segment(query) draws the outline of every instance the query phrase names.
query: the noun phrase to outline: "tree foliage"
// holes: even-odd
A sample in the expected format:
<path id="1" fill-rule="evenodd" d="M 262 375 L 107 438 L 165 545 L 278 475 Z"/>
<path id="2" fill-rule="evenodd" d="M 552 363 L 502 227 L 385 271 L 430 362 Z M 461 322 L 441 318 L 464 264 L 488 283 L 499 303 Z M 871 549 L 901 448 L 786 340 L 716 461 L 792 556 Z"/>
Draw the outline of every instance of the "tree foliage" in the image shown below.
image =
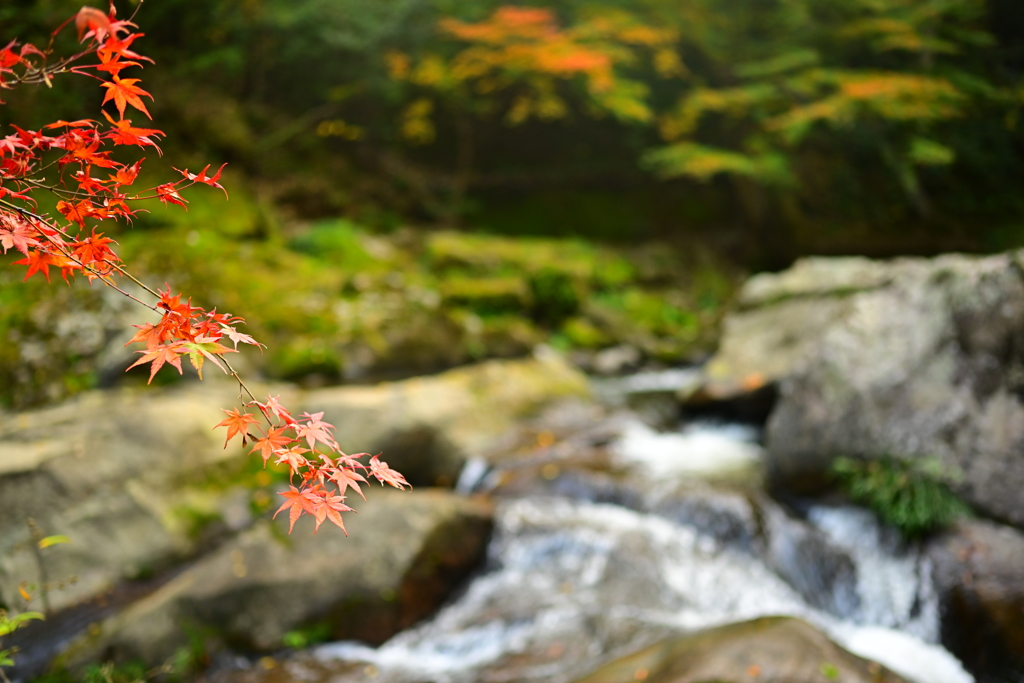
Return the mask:
<path id="1" fill-rule="evenodd" d="M 313 217 L 334 211 L 376 222 L 382 214 L 427 221 L 471 214 L 490 223 L 496 206 L 519 207 L 527 188 L 641 192 L 658 199 L 630 204 L 640 215 L 621 230 L 631 235 L 651 221 L 678 230 L 739 221 L 779 240 L 828 236 L 828 226 L 857 229 L 866 241 L 923 224 L 931 236 L 962 235 L 981 247 L 975 222 L 1006 224 L 1024 216 L 1024 204 L 1009 179 L 1021 172 L 1020 110 L 1024 44 L 1012 29 L 1023 13 L 1005 0 L 556 0 L 525 5 L 459 0 L 207 2 L 164 1 L 150 9 L 164 110 L 182 123 L 176 139 L 223 156 L 268 184 L 276 200 L 298 214 Z M 22 11 L 15 20 L 30 25 L 45 13 L 42 8 Z M 581 212 L 577 232 L 589 231 Z"/>

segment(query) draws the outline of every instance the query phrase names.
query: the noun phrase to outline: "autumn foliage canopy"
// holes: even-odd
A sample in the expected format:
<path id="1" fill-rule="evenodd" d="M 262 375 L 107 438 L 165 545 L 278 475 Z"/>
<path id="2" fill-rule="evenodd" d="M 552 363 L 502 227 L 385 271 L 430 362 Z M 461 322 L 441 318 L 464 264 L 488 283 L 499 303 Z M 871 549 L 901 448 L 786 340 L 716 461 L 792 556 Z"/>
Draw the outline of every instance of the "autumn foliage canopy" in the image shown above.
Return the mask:
<path id="1" fill-rule="evenodd" d="M 219 183 L 224 165 L 212 172 L 210 164 L 198 172 L 176 169 L 181 179 L 144 189 L 134 188 L 144 157 L 129 163 L 113 159 L 115 146 L 149 148 L 161 155 L 157 142 L 165 135 L 160 130 L 133 124 L 142 117 L 151 118 L 144 99 L 153 97 L 139 85 L 141 79 L 121 76 L 126 69 L 139 70 L 149 59 L 135 51 L 134 43 L 144 35 L 131 20 L 119 20 L 112 2 L 108 12 L 86 6 L 54 32 L 46 48 L 13 40 L 0 50 L 0 91 L 30 84 L 52 85 L 55 78 L 68 73 L 95 79 L 103 90 L 102 120 L 54 121 L 35 131 L 13 126 L 14 132 L 0 139 L 0 251 L 17 251 L 24 257 L 13 264 L 26 267 L 25 279 L 38 275 L 49 281 L 57 270 L 66 282 L 80 275 L 110 287 L 161 315 L 159 322 L 142 324 L 130 343 L 141 343 L 140 356 L 131 367 L 150 364 L 150 382 L 162 366 L 169 365 L 181 372 L 184 358 L 201 374 L 207 361 L 238 381 L 243 403 L 216 426 L 227 428 L 225 445 L 237 436 L 266 462 L 286 465 L 293 481 L 278 512 L 289 510 L 290 531 L 299 517 L 309 513 L 319 527 L 326 519 L 345 530 L 340 513 L 352 510 L 344 502 L 348 488 L 363 496 L 360 486 L 369 476 L 403 490 L 409 484 L 375 455 L 364 464 L 365 453 L 350 455 L 342 452 L 322 412 L 295 417 L 272 396 L 260 402 L 249 390 L 227 359 L 241 345 L 263 346 L 238 328 L 240 317 L 201 308 L 168 287 L 161 291 L 147 285 L 130 274 L 115 251 L 116 242 L 97 229 L 105 221 L 131 221 L 146 201 L 187 207 L 183 192 L 197 184 L 225 190 Z M 81 46 L 79 52 L 62 58 L 54 55 L 53 40 L 73 23 Z M 39 212 L 34 198 L 42 191 L 57 196 L 56 216 Z M 138 297 L 125 288 L 128 281 L 140 290 Z"/>

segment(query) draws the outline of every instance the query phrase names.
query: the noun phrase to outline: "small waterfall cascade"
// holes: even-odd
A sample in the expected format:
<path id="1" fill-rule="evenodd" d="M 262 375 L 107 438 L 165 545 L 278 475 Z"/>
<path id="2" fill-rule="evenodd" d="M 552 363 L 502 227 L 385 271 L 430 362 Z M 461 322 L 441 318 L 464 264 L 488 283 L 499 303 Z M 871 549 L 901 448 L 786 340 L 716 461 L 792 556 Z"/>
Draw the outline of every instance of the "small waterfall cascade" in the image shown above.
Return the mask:
<path id="1" fill-rule="evenodd" d="M 569 682 L 600 664 L 675 634 L 768 615 L 791 615 L 808 621 L 848 650 L 877 661 L 915 683 L 970 683 L 974 680 L 939 643 L 938 601 L 927 562 L 916 545 L 905 543 L 863 508 L 810 502 L 798 515 L 773 502 L 755 485 L 762 457 L 758 428 L 739 424 L 699 422 L 661 433 L 635 418 L 619 416 L 619 438 L 610 447 L 616 461 L 630 472 L 634 487 L 644 493 L 633 507 L 548 495 L 499 498 L 495 528 L 485 568 L 439 613 L 375 649 L 352 641 L 326 644 L 290 664 L 293 678 L 323 678 L 310 672 L 326 668 L 332 683 L 369 680 L 385 683 L 474 683 L 478 681 Z M 474 460 L 463 475 L 464 488 L 484 479 L 486 466 Z M 640 384 L 658 386 L 657 377 L 646 377 Z"/>

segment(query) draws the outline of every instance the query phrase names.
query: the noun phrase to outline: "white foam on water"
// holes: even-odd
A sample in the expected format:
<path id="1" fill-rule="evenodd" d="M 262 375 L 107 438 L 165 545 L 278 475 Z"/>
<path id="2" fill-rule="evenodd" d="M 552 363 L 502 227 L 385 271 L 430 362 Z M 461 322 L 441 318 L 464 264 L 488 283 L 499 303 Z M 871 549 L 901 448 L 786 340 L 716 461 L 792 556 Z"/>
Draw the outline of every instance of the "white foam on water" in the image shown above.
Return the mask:
<path id="1" fill-rule="evenodd" d="M 921 554 L 916 546 L 903 544 L 893 530 L 883 528 L 871 512 L 850 505 L 836 506 L 817 505 L 810 509 L 807 516 L 809 522 L 822 531 L 833 544 L 846 551 L 855 564 L 857 575 L 857 591 L 862 601 L 855 622 L 899 629 L 929 643 L 938 643 L 940 618 L 937 593 L 932 580 L 930 563 Z"/>
<path id="2" fill-rule="evenodd" d="M 898 599 L 865 609 L 858 623 L 845 623 L 815 609 L 753 555 L 711 542 L 692 528 L 659 517 L 614 506 L 548 498 L 526 498 L 499 504 L 489 561 L 490 570 L 474 580 L 465 592 L 430 620 L 401 633 L 377 649 L 345 642 L 322 646 L 315 651 L 316 658 L 366 662 L 381 669 L 381 681 L 419 680 L 424 676 L 441 683 L 467 683 L 481 679 L 483 670 L 490 666 L 519 680 L 564 681 L 584 672 L 573 668 L 607 657 L 612 652 L 632 651 L 666 634 L 772 615 L 788 615 L 806 619 L 855 653 L 872 658 L 916 683 L 970 683 L 971 678 L 950 654 L 914 634 L 888 629 L 903 612 Z M 571 656 L 544 662 L 530 656 L 557 643 L 566 643 L 581 662 L 574 663 Z M 821 525 L 841 527 L 840 514 L 826 511 L 819 514 Z"/>
<path id="3" fill-rule="evenodd" d="M 911 634 L 878 626 L 858 626 L 838 625 L 828 630 L 833 639 L 848 650 L 865 658 L 876 661 L 905 678 L 921 683 L 974 683 L 974 679 L 954 656 L 940 646 L 924 642 Z"/>
<path id="4" fill-rule="evenodd" d="M 645 477 L 656 479 L 672 476 L 714 476 L 756 468 L 763 459 L 763 450 L 756 442 L 758 434 L 757 428 L 736 424 L 725 425 L 699 422 L 688 424 L 679 432 L 663 433 L 655 431 L 638 420 L 629 420 L 624 423 L 620 439 L 613 445 L 613 453 L 624 463 L 639 467 Z"/>

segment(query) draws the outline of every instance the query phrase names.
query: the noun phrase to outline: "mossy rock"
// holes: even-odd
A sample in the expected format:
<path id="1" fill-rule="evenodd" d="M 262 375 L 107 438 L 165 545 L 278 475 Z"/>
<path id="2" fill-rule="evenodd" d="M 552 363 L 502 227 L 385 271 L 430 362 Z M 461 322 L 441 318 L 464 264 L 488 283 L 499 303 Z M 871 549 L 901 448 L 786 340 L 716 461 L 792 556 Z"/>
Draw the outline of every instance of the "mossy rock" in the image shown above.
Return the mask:
<path id="1" fill-rule="evenodd" d="M 441 271 L 453 269 L 492 273 L 503 269 L 530 274 L 546 269 L 552 269 L 581 280 L 605 286 L 615 286 L 630 281 L 633 276 L 633 266 L 610 249 L 604 249 L 583 241 L 527 238 L 513 238 L 439 231 L 427 238 L 424 252 L 433 267 Z"/>
<path id="2" fill-rule="evenodd" d="M 530 290 L 526 282 L 521 277 L 501 277 L 481 278 L 453 277 L 442 281 L 440 287 L 444 303 L 467 308 L 481 315 L 527 311 L 531 300 Z"/>
<path id="3" fill-rule="evenodd" d="M 575 683 L 613 683 L 641 680 L 651 683 L 738 683 L 754 680 L 770 683 L 819 683 L 830 680 L 851 683 L 903 683 L 903 679 L 883 667 L 844 650 L 806 622 L 791 617 L 766 617 L 728 625 L 664 641 L 606 665 Z"/>

